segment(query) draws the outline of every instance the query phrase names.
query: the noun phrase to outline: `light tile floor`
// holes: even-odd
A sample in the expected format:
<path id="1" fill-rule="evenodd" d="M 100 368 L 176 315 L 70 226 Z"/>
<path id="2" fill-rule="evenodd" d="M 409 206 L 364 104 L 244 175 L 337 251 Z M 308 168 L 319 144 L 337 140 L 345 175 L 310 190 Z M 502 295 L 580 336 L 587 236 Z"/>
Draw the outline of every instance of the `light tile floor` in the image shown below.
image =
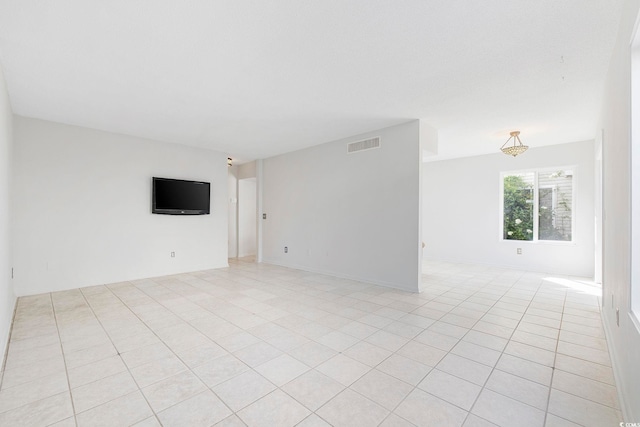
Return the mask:
<path id="1" fill-rule="evenodd" d="M 615 426 L 622 420 L 600 315 L 598 289 L 578 279 L 480 266 L 433 262 L 425 263 L 422 294 L 413 294 L 328 276 L 238 260 L 227 268 L 19 298 L 0 390 L 0 425 L 111 426 L 125 425 L 146 426 L 351 426 Z"/>

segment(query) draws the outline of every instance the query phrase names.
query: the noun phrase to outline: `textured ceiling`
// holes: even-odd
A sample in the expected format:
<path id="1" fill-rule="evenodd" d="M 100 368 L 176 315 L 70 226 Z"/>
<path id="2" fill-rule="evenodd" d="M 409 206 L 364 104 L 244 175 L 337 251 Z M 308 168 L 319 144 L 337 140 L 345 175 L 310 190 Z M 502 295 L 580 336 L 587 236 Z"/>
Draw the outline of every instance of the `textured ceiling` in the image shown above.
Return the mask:
<path id="1" fill-rule="evenodd" d="M 496 152 L 511 130 L 520 129 L 523 143 L 535 146 L 593 139 L 604 79 L 616 34 L 621 6 L 621 0 L 274 0 L 270 1 L 66 0 L 0 0 L 0 56 L 14 113 L 27 116 L 159 140 L 219 150 L 243 160 L 261 158 L 420 118 L 438 130 L 440 158 Z"/>

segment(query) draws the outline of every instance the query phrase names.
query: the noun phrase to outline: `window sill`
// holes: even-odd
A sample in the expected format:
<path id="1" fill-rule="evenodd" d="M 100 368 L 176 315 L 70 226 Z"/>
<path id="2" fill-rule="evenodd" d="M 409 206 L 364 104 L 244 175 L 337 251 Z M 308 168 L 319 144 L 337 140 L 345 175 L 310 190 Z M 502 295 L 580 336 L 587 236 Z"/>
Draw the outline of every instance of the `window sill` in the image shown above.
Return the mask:
<path id="1" fill-rule="evenodd" d="M 530 245 L 540 245 L 547 246 L 545 245 L 560 246 L 576 246 L 576 241 L 559 241 L 539 240 L 535 241 L 525 240 L 516 240 L 502 239 L 501 237 L 500 241 L 505 243 L 519 245 L 523 244 Z"/>

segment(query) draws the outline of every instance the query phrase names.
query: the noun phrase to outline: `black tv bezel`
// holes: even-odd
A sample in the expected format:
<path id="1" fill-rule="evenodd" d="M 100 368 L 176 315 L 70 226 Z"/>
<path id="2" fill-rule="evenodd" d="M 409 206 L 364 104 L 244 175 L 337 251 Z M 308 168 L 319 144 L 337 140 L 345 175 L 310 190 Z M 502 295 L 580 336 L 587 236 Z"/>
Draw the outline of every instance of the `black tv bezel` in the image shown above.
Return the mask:
<path id="1" fill-rule="evenodd" d="M 210 196 L 211 186 L 210 182 L 177 179 L 158 177 L 152 177 L 152 214 L 177 215 L 210 215 L 211 194 Z M 156 207 L 156 182 L 157 180 L 165 181 L 182 182 L 194 184 L 206 184 L 209 188 L 209 209 L 191 210 L 187 209 L 183 210 L 179 209 L 160 209 Z"/>

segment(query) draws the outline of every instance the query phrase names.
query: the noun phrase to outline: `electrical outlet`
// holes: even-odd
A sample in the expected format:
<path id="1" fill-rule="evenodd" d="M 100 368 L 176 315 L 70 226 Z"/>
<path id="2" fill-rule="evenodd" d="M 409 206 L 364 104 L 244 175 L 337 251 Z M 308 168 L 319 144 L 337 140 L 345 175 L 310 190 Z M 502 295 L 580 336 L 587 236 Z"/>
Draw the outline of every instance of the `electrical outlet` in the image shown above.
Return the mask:
<path id="1" fill-rule="evenodd" d="M 522 248 L 517 248 L 517 253 L 518 255 L 522 255 Z"/>
<path id="2" fill-rule="evenodd" d="M 263 220 L 266 220 L 267 218 L 267 214 L 265 213 L 263 213 Z"/>
<path id="3" fill-rule="evenodd" d="M 288 253 L 288 248 L 286 245 L 284 248 L 284 253 Z"/>
<path id="4" fill-rule="evenodd" d="M 171 257 L 174 258 L 175 258 L 175 252 L 172 251 L 171 253 Z"/>

